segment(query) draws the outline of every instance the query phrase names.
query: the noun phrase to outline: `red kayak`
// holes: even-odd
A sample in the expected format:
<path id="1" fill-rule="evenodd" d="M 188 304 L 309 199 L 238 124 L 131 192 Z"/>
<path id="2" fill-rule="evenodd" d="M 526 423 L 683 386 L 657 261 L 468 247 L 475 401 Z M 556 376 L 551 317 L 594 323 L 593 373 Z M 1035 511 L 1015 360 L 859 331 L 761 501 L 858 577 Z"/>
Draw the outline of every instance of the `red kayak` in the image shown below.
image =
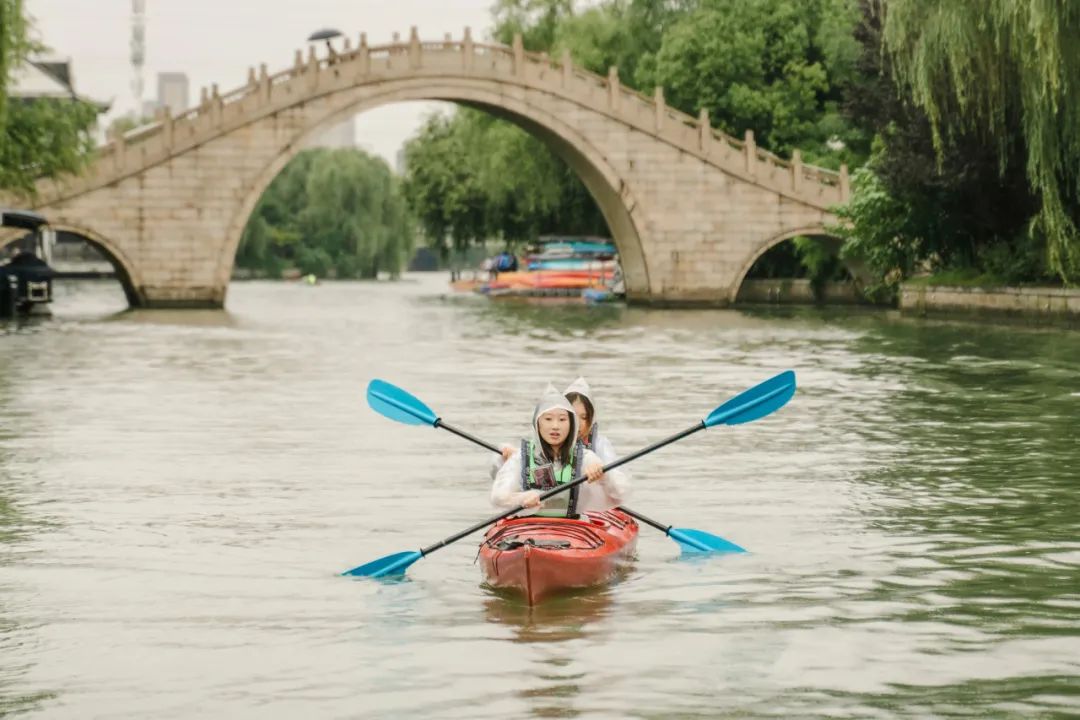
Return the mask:
<path id="1" fill-rule="evenodd" d="M 530 605 L 536 604 L 546 597 L 561 590 L 593 586 L 609 581 L 615 573 L 620 562 L 633 554 L 639 529 L 635 520 L 619 510 L 584 513 L 579 519 L 528 517 L 499 521 L 487 532 L 480 548 L 479 555 L 486 582 L 494 587 L 511 589 L 522 592 Z"/>

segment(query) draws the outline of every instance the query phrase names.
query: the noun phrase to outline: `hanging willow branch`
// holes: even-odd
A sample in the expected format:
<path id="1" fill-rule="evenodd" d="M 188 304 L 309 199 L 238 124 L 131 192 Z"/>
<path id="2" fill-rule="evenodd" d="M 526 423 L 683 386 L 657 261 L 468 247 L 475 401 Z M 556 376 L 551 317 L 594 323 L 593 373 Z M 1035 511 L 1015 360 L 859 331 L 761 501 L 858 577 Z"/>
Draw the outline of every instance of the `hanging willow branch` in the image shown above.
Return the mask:
<path id="1" fill-rule="evenodd" d="M 23 10 L 23 0 L 0 0 L 0 129 L 3 125 L 8 86 L 13 69 L 20 64 L 29 48 L 27 37 L 27 26 Z"/>
<path id="2" fill-rule="evenodd" d="M 1080 3 L 1075 0 L 879 0 L 879 10 L 884 13 L 884 41 L 894 65 L 896 80 L 924 110 L 932 123 L 935 147 L 941 157 L 943 145 L 955 134 L 975 132 L 994 144 L 1003 166 L 1014 143 L 1021 142 L 1026 149 L 1026 172 L 1031 188 L 1040 197 L 1040 209 L 1029 224 L 1030 235 L 1046 237 L 1049 267 L 1067 282 L 1080 280 L 1080 233 L 1076 224 L 1080 214 Z"/>

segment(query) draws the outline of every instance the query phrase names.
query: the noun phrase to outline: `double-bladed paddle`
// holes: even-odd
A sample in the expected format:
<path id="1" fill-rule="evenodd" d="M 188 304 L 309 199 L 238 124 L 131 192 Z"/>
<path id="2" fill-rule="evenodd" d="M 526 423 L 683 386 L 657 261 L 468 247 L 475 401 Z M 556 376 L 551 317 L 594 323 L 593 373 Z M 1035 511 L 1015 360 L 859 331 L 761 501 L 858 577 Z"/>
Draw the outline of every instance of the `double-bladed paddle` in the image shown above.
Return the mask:
<path id="1" fill-rule="evenodd" d="M 497 454 L 501 454 L 501 450 L 494 445 L 445 423 L 423 402 L 403 389 L 381 380 L 374 380 L 369 383 L 367 394 L 368 404 L 376 411 L 392 419 L 413 424 L 423 424 L 445 429 Z M 625 507 L 620 507 L 623 512 L 659 530 L 677 543 L 684 552 L 698 553 L 707 552 L 746 552 L 743 548 L 725 539 L 704 531 L 690 528 L 678 528 L 660 523 Z"/>
<path id="2" fill-rule="evenodd" d="M 714 409 L 705 419 L 685 430 L 603 466 L 606 472 L 701 430 L 721 424 L 734 425 L 754 421 L 774 412 L 788 402 L 793 395 L 796 387 L 794 372 L 788 370 L 744 392 Z M 441 427 L 498 453 L 498 449 L 464 432 L 443 423 L 428 407 L 413 396 L 391 384 L 380 380 L 373 380 L 368 386 L 368 400 L 372 407 L 383 415 L 407 424 Z M 374 577 L 403 574 L 410 565 L 433 552 L 500 520 L 524 510 L 525 506 L 519 506 L 482 521 L 441 541 L 416 551 L 409 551 L 392 554 L 346 571 L 344 575 Z M 692 547 L 709 544 L 703 538 L 709 534 L 698 531 L 681 531 L 634 514 L 638 518 L 660 529 L 681 544 L 679 537 L 697 542 L 687 543 Z M 542 501 L 587 481 L 587 477 L 580 477 L 542 493 L 538 498 Z"/>

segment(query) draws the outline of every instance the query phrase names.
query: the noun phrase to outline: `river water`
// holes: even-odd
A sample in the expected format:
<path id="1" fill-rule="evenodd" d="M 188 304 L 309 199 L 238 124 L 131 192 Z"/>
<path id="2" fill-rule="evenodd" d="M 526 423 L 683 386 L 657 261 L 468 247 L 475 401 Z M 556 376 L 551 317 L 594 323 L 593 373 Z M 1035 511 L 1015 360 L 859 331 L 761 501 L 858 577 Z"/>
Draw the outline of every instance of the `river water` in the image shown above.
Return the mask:
<path id="1" fill-rule="evenodd" d="M 225 312 L 127 312 L 117 284 L 88 282 L 61 287 L 53 319 L 0 327 L 0 713 L 47 718 L 392 718 L 1074 717 L 1080 714 L 1080 333 L 909 319 L 887 312 L 796 310 L 677 311 L 501 302 L 449 295 L 441 275 L 413 275 L 398 283 L 234 283 Z M 661 533 L 643 527 L 636 560 L 619 584 L 528 609 L 481 586 L 473 536 L 417 562 L 402 583 L 344 579 L 337 573 L 380 556 L 432 543 L 489 515 L 485 452 L 445 432 L 393 423 L 368 409 L 362 396 L 370 378 L 383 377 L 420 397 L 447 421 L 495 443 L 526 433 L 532 405 L 550 379 L 561 386 L 585 373 L 597 396 L 600 423 L 623 453 L 683 429 L 741 390 L 790 367 L 800 386 L 789 406 L 758 422 L 700 433 L 631 464 L 634 509 L 674 525 L 708 530 L 745 546 L 750 553 L 687 562 Z"/>

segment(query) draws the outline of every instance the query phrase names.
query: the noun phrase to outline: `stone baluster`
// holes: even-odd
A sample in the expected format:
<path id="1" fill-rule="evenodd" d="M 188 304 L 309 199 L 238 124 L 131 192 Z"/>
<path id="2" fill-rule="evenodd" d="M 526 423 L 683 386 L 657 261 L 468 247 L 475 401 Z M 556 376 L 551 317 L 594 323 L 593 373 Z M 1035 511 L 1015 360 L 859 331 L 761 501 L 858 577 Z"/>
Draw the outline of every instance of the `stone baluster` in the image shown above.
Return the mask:
<path id="1" fill-rule="evenodd" d="M 166 155 L 170 155 L 173 147 L 173 138 L 174 124 L 171 109 L 167 106 L 162 106 L 156 111 L 155 116 L 158 121 L 161 125 L 162 146 Z"/>
<path id="2" fill-rule="evenodd" d="M 211 93 L 211 114 L 214 126 L 220 126 L 223 121 L 223 101 L 220 95 L 218 85 L 213 83 Z"/>
<path id="3" fill-rule="evenodd" d="M 621 87 L 617 67 L 612 65 L 609 69 L 607 78 L 608 84 L 608 108 L 614 112 L 617 112 L 619 108 L 619 103 L 621 95 Z"/>
<path id="4" fill-rule="evenodd" d="M 704 108 L 699 109 L 698 124 L 698 137 L 699 149 L 702 153 L 707 155 L 712 139 L 712 132 L 711 123 L 708 111 Z"/>
<path id="5" fill-rule="evenodd" d="M 319 62 L 315 48 L 312 44 L 308 50 L 308 56 L 305 71 L 308 75 L 309 79 L 309 87 L 313 90 L 317 88 L 319 84 Z"/>
<path id="6" fill-rule="evenodd" d="M 357 50 L 358 66 L 357 72 L 359 77 L 367 76 L 370 72 L 370 52 L 366 37 L 366 33 L 360 33 Z"/>
<path id="7" fill-rule="evenodd" d="M 757 154 L 756 149 L 756 145 L 753 131 L 749 129 L 745 131 L 744 149 L 745 155 L 745 168 L 747 173 L 753 178 L 756 174 Z"/>
<path id="8" fill-rule="evenodd" d="M 119 175 L 124 172 L 127 150 L 127 144 L 123 132 L 118 132 L 114 135 L 113 142 L 113 156 L 115 173 Z"/>
<path id="9" fill-rule="evenodd" d="M 803 165 L 800 149 L 794 149 L 792 153 L 791 165 L 792 181 L 792 188 L 795 193 L 801 192 L 803 184 Z"/>
<path id="10" fill-rule="evenodd" d="M 513 72 L 516 77 L 524 77 L 524 65 L 525 61 L 523 43 L 522 37 L 520 33 L 515 33 L 512 41 L 513 63 Z"/>
<path id="11" fill-rule="evenodd" d="M 561 63 L 562 69 L 562 86 L 566 89 L 569 85 L 573 74 L 573 64 L 571 55 L 569 49 L 564 49 L 562 55 Z"/>
<path id="12" fill-rule="evenodd" d="M 475 55 L 474 43 L 471 34 L 471 27 L 465 27 L 463 38 L 463 67 L 466 71 L 472 69 Z"/>
<path id="13" fill-rule="evenodd" d="M 410 31 L 408 54 L 409 60 L 409 67 L 413 69 L 417 69 L 421 66 L 422 58 L 422 48 L 419 39 L 417 26 L 411 26 Z"/>
<path id="14" fill-rule="evenodd" d="M 271 95 L 271 84 L 266 63 L 261 63 L 259 73 L 259 100 L 260 104 L 269 103 Z"/>
<path id="15" fill-rule="evenodd" d="M 656 86 L 654 90 L 655 120 L 654 125 L 654 129 L 657 134 L 661 133 L 664 127 L 667 111 L 666 103 L 662 86 Z"/>
<path id="16" fill-rule="evenodd" d="M 849 201 L 850 197 L 850 185 L 848 167 L 846 163 L 841 165 L 839 173 L 839 177 L 841 201 L 845 203 Z"/>

